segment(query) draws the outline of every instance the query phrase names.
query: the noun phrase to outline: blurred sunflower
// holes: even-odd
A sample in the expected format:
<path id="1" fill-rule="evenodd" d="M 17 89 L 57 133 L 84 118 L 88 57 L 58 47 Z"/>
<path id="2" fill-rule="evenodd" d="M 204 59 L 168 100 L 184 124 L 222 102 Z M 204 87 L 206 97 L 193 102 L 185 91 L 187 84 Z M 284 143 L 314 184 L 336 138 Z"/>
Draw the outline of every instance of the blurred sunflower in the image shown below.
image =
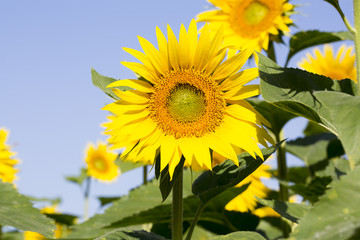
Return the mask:
<path id="1" fill-rule="evenodd" d="M 331 45 L 324 45 L 324 54 L 317 48 L 313 51 L 314 56 L 308 53 L 306 54 L 307 58 L 303 58 L 298 64 L 303 69 L 313 73 L 323 75 L 329 77 L 333 79 L 340 80 L 348 78 L 356 82 L 355 55 L 353 51 L 354 50 L 352 46 L 346 47 L 348 46 L 343 45 L 340 47 L 335 57 Z"/>
<path id="2" fill-rule="evenodd" d="M 216 30 L 223 27 L 224 29 L 224 45 L 235 47 L 236 49 L 249 48 L 257 51 L 261 51 L 261 49 L 268 49 L 269 40 L 271 35 L 279 35 L 280 33 L 285 33 L 290 31 L 288 26 L 293 22 L 289 17 L 294 7 L 286 0 L 207 0 L 211 3 L 218 8 L 218 9 L 200 13 L 197 17 L 197 22 L 209 22 L 212 30 Z"/>
<path id="3" fill-rule="evenodd" d="M 226 50 L 221 48 L 223 34 L 221 30 L 212 38 L 207 24 L 198 39 L 196 22 L 192 20 L 187 32 L 182 24 L 178 41 L 169 25 L 167 29 L 167 40 L 159 28 L 156 28 L 159 50 L 144 38 L 139 37 L 139 41 L 145 53 L 127 48 L 123 48 L 143 63 L 123 62 L 124 65 L 143 77 L 139 79 L 129 79 L 116 81 L 108 86 L 113 88 L 114 93 L 121 99 L 102 108 L 113 113 L 112 122 L 107 124 L 106 134 L 111 135 L 109 142 L 119 147 L 125 147 L 123 155 L 126 160 L 126 154 L 131 153 L 133 159 L 141 159 L 145 156 L 152 161 L 160 149 L 160 172 L 168 165 L 171 179 L 175 168 L 183 155 L 188 166 L 196 164 L 205 169 L 212 169 L 212 151 L 234 161 L 238 166 L 238 160 L 234 148 L 238 147 L 248 152 L 253 156 L 257 155 L 263 158 L 258 143 L 267 146 L 266 142 L 275 143 L 261 124 L 270 125 L 245 99 L 259 94 L 259 85 L 244 85 L 258 76 L 258 68 L 239 71 L 252 53 L 250 50 L 244 50 L 225 61 Z M 128 86 L 135 90 L 121 91 L 115 87 Z"/>
<path id="4" fill-rule="evenodd" d="M 6 143 L 8 132 L 5 128 L 0 128 L 0 178 L 3 182 L 7 182 L 11 183 L 16 179 L 16 175 L 15 175 L 18 171 L 18 169 L 15 169 L 14 166 L 19 163 L 19 160 L 12 158 L 15 154 L 11 152 L 10 153 L 10 148 Z"/>
<path id="5" fill-rule="evenodd" d="M 98 180 L 103 181 L 110 181 L 115 180 L 120 173 L 120 171 L 118 167 L 115 163 L 116 158 L 117 154 L 108 149 L 107 145 L 103 143 L 98 143 L 96 148 L 91 142 L 87 147 L 85 161 L 87 165 L 86 170 L 87 168 L 87 175 L 93 177 Z"/>
<path id="6" fill-rule="evenodd" d="M 241 182 L 235 187 L 240 187 L 244 185 L 249 184 L 246 190 L 236 197 L 229 202 L 225 207 L 226 210 L 231 211 L 238 211 L 243 212 L 252 211 L 255 215 L 268 216 L 272 216 L 276 215 L 277 216 L 275 212 L 270 208 L 263 208 L 255 209 L 258 203 L 255 197 L 261 198 L 265 198 L 270 190 L 261 182 L 261 178 L 270 178 L 271 174 L 268 171 L 270 167 L 267 165 L 262 164 L 259 168 Z"/>
<path id="7" fill-rule="evenodd" d="M 24 234 L 24 240 L 43 240 L 47 239 L 47 238 L 40 234 L 35 232 L 29 231 L 25 231 Z M 40 212 L 44 214 L 51 214 L 56 213 L 58 212 L 56 208 L 58 207 L 55 205 L 53 206 L 48 206 L 41 209 Z M 56 224 L 56 229 L 54 233 L 54 238 L 58 238 L 62 237 L 63 227 L 61 224 L 57 223 Z"/>

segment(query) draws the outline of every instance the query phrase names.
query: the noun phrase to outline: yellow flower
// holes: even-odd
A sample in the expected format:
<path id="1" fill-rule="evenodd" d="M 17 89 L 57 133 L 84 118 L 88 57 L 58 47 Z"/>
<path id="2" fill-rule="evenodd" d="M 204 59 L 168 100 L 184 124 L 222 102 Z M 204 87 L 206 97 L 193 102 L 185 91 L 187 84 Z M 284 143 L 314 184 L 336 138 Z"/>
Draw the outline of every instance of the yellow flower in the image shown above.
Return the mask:
<path id="1" fill-rule="evenodd" d="M 115 153 L 108 149 L 107 145 L 103 143 L 98 143 L 96 148 L 93 144 L 89 143 L 86 150 L 86 154 L 85 161 L 87 165 L 87 175 L 93 177 L 98 180 L 108 182 L 116 179 L 120 173 L 119 167 L 115 163 L 117 155 Z"/>
<path id="2" fill-rule="evenodd" d="M 356 82 L 356 78 L 355 59 L 355 55 L 353 52 L 353 46 L 348 47 L 344 45 L 342 45 L 334 57 L 333 48 L 329 45 L 324 45 L 324 53 L 323 55 L 317 47 L 314 51 L 314 56 L 308 53 L 307 54 L 307 59 L 303 58 L 301 62 L 297 64 L 302 68 L 310 72 L 317 74 L 323 75 L 329 77 L 333 79 L 340 80 L 348 78 Z"/>
<path id="3" fill-rule="evenodd" d="M 236 197 L 229 202 L 225 207 L 226 210 L 231 211 L 241 211 L 239 212 L 253 211 L 257 205 L 257 201 L 255 197 L 261 198 L 265 198 L 270 190 L 262 183 L 260 178 L 268 178 L 272 175 L 268 172 L 269 166 L 263 164 L 259 168 L 246 178 L 239 184 L 235 187 L 240 187 L 246 184 L 250 184 L 249 185 L 246 190 Z"/>
<path id="4" fill-rule="evenodd" d="M 36 232 L 29 231 L 25 231 L 24 234 L 24 240 L 43 240 L 47 239 L 47 238 L 40 234 Z M 56 206 L 56 205 L 52 206 L 48 206 L 41 209 L 40 212 L 44 214 L 50 214 L 57 213 Z M 57 223 L 56 224 L 56 229 L 54 233 L 54 238 L 58 238 L 62 237 L 63 226 L 61 224 Z"/>
<path id="5" fill-rule="evenodd" d="M 0 128 L 0 178 L 3 182 L 7 182 L 11 183 L 16 179 L 16 175 L 15 175 L 18 171 L 18 169 L 15 169 L 14 166 L 19 163 L 19 160 L 12 158 L 14 154 L 14 153 L 10 152 L 10 147 L 6 144 L 6 140 L 8 135 L 8 131 L 4 128 Z"/>
<path id="6" fill-rule="evenodd" d="M 209 22 L 212 30 L 216 30 L 223 27 L 225 34 L 224 44 L 227 46 L 232 46 L 239 49 L 243 47 L 253 49 L 259 51 L 263 49 L 267 50 L 269 41 L 270 35 L 279 35 L 279 30 L 283 32 L 290 32 L 288 25 L 293 21 L 289 18 L 290 12 L 294 7 L 285 0 L 208 0 L 214 5 L 220 9 L 218 9 L 201 13 L 197 16 L 199 22 Z"/>
<path id="7" fill-rule="evenodd" d="M 223 27 L 224 29 L 224 45 L 234 47 L 238 49 L 245 48 L 249 48 L 260 52 L 263 49 L 267 50 L 269 41 L 270 35 L 277 35 L 281 33 L 278 31 L 286 32 L 290 31 L 288 26 L 293 22 L 289 17 L 290 12 L 294 7 L 285 0 L 207 0 L 218 8 L 218 9 L 200 13 L 197 17 L 197 21 L 202 22 L 209 22 L 212 30 L 216 30 Z"/>
<path id="8" fill-rule="evenodd" d="M 223 62 L 227 50 L 221 49 L 222 37 L 221 30 L 212 39 L 207 24 L 198 39 L 196 22 L 192 20 L 188 32 L 182 24 L 178 42 L 171 28 L 167 26 L 167 40 L 159 28 L 156 29 L 159 51 L 144 38 L 139 37 L 139 41 L 145 53 L 133 49 L 123 48 L 143 63 L 123 62 L 123 64 L 144 78 L 120 80 L 109 85 L 121 99 L 102 108 L 111 111 L 114 115 L 112 122 L 107 124 L 107 129 L 105 133 L 111 135 L 109 141 L 119 147 L 125 147 L 124 158 L 129 152 L 135 160 L 146 158 L 153 160 L 160 149 L 160 171 L 168 165 L 171 179 L 175 168 L 183 155 L 188 166 L 196 164 L 205 169 L 212 169 L 212 151 L 232 160 L 238 165 L 238 159 L 233 147 L 238 147 L 248 152 L 253 156 L 257 155 L 263 157 L 257 143 L 267 146 L 266 140 L 273 143 L 273 139 L 267 133 L 262 124 L 270 125 L 245 99 L 259 94 L 259 85 L 244 85 L 258 76 L 258 68 L 239 71 L 253 51 L 245 50 Z M 128 86 L 135 90 L 121 91 L 116 86 Z"/>

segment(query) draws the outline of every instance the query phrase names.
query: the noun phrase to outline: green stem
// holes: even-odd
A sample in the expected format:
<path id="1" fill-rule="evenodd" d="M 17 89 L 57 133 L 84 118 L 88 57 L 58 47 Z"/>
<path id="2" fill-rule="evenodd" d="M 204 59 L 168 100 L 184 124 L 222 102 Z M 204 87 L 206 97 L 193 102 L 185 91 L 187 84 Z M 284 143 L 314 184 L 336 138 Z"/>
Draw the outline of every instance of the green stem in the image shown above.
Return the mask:
<path id="1" fill-rule="evenodd" d="M 279 180 L 281 181 L 279 185 L 279 199 L 283 201 L 288 201 L 289 198 L 288 187 L 282 184 L 283 181 L 287 181 L 288 180 L 287 171 L 286 155 L 285 150 L 285 142 L 283 142 L 279 147 L 277 150 L 277 154 L 278 174 Z M 281 223 L 282 233 L 283 231 L 283 237 L 285 238 L 289 237 L 289 232 L 288 230 L 287 223 L 283 221 Z M 282 141 L 284 137 L 283 135 L 283 131 L 281 129 L 280 133 L 275 134 L 276 139 L 276 143 Z"/>
<path id="2" fill-rule="evenodd" d="M 273 41 L 269 41 L 268 49 L 267 52 L 268 58 L 269 58 L 276 63 L 276 57 L 275 52 L 274 45 Z"/>
<path id="3" fill-rule="evenodd" d="M 4 237 L 1 236 L 3 236 L 2 231 L 2 225 L 0 225 L 0 240 Z"/>
<path id="4" fill-rule="evenodd" d="M 172 198 L 172 240 L 182 240 L 183 238 L 183 171 L 181 171 L 174 183 L 174 185 L 172 191 L 173 191 Z"/>
<path id="5" fill-rule="evenodd" d="M 84 220 L 85 222 L 88 218 L 89 201 L 90 188 L 91 182 L 91 177 L 87 177 L 86 182 L 86 187 L 84 195 Z"/>
<path id="6" fill-rule="evenodd" d="M 360 0 L 353 0 L 354 14 L 354 29 L 353 36 L 354 34 L 355 51 L 356 65 L 357 79 L 358 95 L 360 95 Z"/>
<path id="7" fill-rule="evenodd" d="M 143 185 L 146 185 L 148 183 L 147 176 L 147 166 L 145 166 L 147 165 L 143 166 Z"/>
<path id="8" fill-rule="evenodd" d="M 199 217 L 201 213 L 204 208 L 205 204 L 202 202 L 201 202 L 197 210 L 194 218 L 188 232 L 185 240 L 191 240 L 192 235 L 196 225 Z"/>

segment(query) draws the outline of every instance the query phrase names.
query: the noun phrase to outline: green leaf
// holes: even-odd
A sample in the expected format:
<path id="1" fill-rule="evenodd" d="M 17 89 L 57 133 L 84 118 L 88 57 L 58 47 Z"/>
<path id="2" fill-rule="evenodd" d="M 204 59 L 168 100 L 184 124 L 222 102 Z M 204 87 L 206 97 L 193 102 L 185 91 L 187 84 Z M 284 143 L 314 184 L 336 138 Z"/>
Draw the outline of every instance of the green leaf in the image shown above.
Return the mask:
<path id="1" fill-rule="evenodd" d="M 118 222 L 124 219 L 159 206 L 162 202 L 162 198 L 159 192 L 158 181 L 152 181 L 144 185 L 143 185 L 130 191 L 128 195 L 122 197 L 118 200 L 114 201 L 112 205 L 106 209 L 104 213 L 95 215 L 85 222 L 78 225 L 74 225 L 70 234 L 69 237 L 82 239 L 87 238 L 93 238 L 115 229 L 111 228 L 105 228 L 116 222 Z M 185 198 L 191 194 L 190 185 L 191 187 L 191 175 L 190 171 L 184 171 L 184 189 L 183 196 Z M 163 203 L 167 204 L 171 201 L 168 199 Z"/>
<path id="2" fill-rule="evenodd" d="M 80 186 L 82 186 L 83 183 L 88 176 L 85 168 L 81 168 L 79 175 L 75 176 L 66 176 L 65 179 L 70 182 L 77 184 Z"/>
<path id="3" fill-rule="evenodd" d="M 13 231 L 14 232 L 9 232 L 3 233 L 2 238 L 0 239 L 5 240 L 24 240 L 24 234 L 23 232 Z"/>
<path id="4" fill-rule="evenodd" d="M 299 224 L 290 235 L 290 239 L 295 240 L 310 239 L 327 240 L 350 239 L 359 239 L 360 217 L 360 190 L 360 167 L 358 166 L 346 175 L 341 177 L 340 181 L 334 181 L 331 186 L 331 189 L 327 190 L 324 196 L 320 197 L 319 201 L 315 203 L 311 210 L 299 221 Z"/>
<path id="5" fill-rule="evenodd" d="M 73 225 L 76 223 L 76 220 L 78 217 L 74 215 L 68 214 L 57 213 L 54 213 L 50 214 L 44 214 L 48 217 L 52 219 L 57 223 L 68 225 L 68 226 Z"/>
<path id="6" fill-rule="evenodd" d="M 170 193 L 173 187 L 175 182 L 177 179 L 179 175 L 183 170 L 185 159 L 186 158 L 182 157 L 179 163 L 176 167 L 173 174 L 173 177 L 170 181 L 170 177 L 168 169 L 169 167 L 167 166 L 161 171 L 160 176 L 160 186 L 159 186 L 161 193 L 163 201 L 165 201 Z"/>
<path id="7" fill-rule="evenodd" d="M 215 166 L 212 171 L 208 171 L 204 173 L 194 181 L 192 188 L 192 192 L 199 197 L 204 204 L 217 195 L 239 183 L 254 171 L 264 162 L 259 156 L 255 159 L 247 153 L 244 153 L 238 156 L 239 164 L 239 168 L 233 162 L 229 160 L 225 161 L 219 165 Z M 268 149 L 263 149 L 262 152 L 265 160 L 275 151 L 277 147 L 271 147 Z"/>
<path id="8" fill-rule="evenodd" d="M 287 58 L 285 66 L 287 66 L 288 63 L 292 56 L 293 56 L 300 51 L 305 49 L 311 47 L 322 44 L 329 43 L 337 41 L 346 40 L 353 40 L 353 37 L 351 33 L 346 31 L 342 32 L 321 32 L 317 30 L 312 30 L 308 31 L 305 31 L 299 32 L 293 35 L 290 40 L 290 49 Z"/>
<path id="9" fill-rule="evenodd" d="M 327 187 L 332 180 L 332 178 L 330 177 L 316 177 L 308 184 L 296 184 L 292 186 L 290 186 L 290 189 L 294 192 L 302 196 L 305 200 L 309 200 L 312 203 L 317 202 L 320 196 L 322 196 L 325 192 L 327 188 Z"/>
<path id="10" fill-rule="evenodd" d="M 315 135 L 308 136 L 301 138 L 299 138 L 293 141 L 288 141 L 286 146 L 286 150 L 301 159 L 305 162 L 308 167 L 313 165 L 320 164 L 324 161 L 326 166 L 328 162 L 327 160 L 331 158 L 343 155 L 344 151 L 339 141 L 335 135 L 331 133 L 322 133 Z"/>
<path id="11" fill-rule="evenodd" d="M 330 177 L 334 180 L 339 180 L 341 176 L 342 176 L 349 172 L 350 170 L 349 162 L 347 159 L 341 158 L 333 158 L 329 160 L 328 167 L 327 165 L 325 169 L 315 172 L 316 176 L 323 177 L 329 176 Z"/>
<path id="12" fill-rule="evenodd" d="M 311 208 L 310 206 L 302 204 L 286 202 L 278 200 L 269 200 L 261 199 L 257 198 L 260 203 L 273 209 L 283 217 L 293 222 L 297 223 L 299 219 L 301 219 Z"/>
<path id="13" fill-rule="evenodd" d="M 99 202 L 100 200 L 100 205 L 103 206 L 104 206 L 113 202 L 120 199 L 122 197 L 118 196 L 110 197 L 106 197 L 100 196 L 102 197 L 98 197 Z"/>
<path id="14" fill-rule="evenodd" d="M 139 162 L 125 161 L 120 158 L 121 154 L 118 154 L 117 159 L 116 157 L 115 164 L 120 168 L 121 174 L 122 174 L 128 171 L 135 169 L 139 167 L 143 167 L 144 165 L 143 163 Z"/>
<path id="15" fill-rule="evenodd" d="M 160 236 L 153 233 L 150 233 L 143 230 L 139 231 L 135 231 L 124 229 L 119 229 L 108 233 L 95 239 L 96 240 L 117 240 L 121 239 L 128 240 L 166 240 L 166 239 Z"/>
<path id="16" fill-rule="evenodd" d="M 256 98 L 252 98 L 247 100 L 253 105 L 256 110 L 270 122 L 271 126 L 272 127 L 268 129 L 274 133 L 274 135 L 278 135 L 287 122 L 296 117 L 298 117 L 297 116 L 289 112 L 277 107 L 274 105 Z"/>
<path id="17" fill-rule="evenodd" d="M 267 240 L 259 234 L 259 233 L 247 231 L 243 231 L 241 232 L 236 232 L 226 235 L 212 237 L 211 240 Z"/>
<path id="18" fill-rule="evenodd" d="M 247 188 L 248 184 L 241 187 L 230 189 L 224 192 L 211 200 L 203 211 L 203 213 L 200 217 L 200 219 L 220 224 L 222 228 L 226 227 L 229 222 L 224 217 L 224 209 L 226 204 L 235 197 L 242 193 Z M 117 228 L 143 224 L 150 223 L 165 223 L 170 224 L 171 220 L 171 204 L 163 204 L 153 208 L 139 213 L 123 219 L 110 225 L 111 228 Z M 197 209 L 199 204 L 199 200 L 196 196 L 192 195 L 183 200 L 183 217 L 184 221 L 190 221 L 194 218 L 195 214 L 195 209 Z"/>
<path id="19" fill-rule="evenodd" d="M 51 238 L 54 232 L 55 226 L 53 221 L 42 214 L 40 212 L 38 209 L 34 208 L 28 198 L 18 193 L 14 187 L 14 186 L 8 183 L 3 183 L 0 179 L 0 225 L 8 225 L 24 231 L 30 231 L 37 232 L 43 235 Z"/>
<path id="20" fill-rule="evenodd" d="M 91 70 L 91 74 L 93 85 L 101 89 L 102 91 L 115 100 L 119 100 L 120 98 L 110 89 L 112 88 L 107 88 L 108 85 L 118 80 L 115 79 L 110 77 L 103 76 L 97 72 L 92 68 Z M 123 91 L 132 89 L 128 87 L 115 87 Z"/>
<path id="21" fill-rule="evenodd" d="M 341 92 L 343 90 L 340 82 L 323 76 L 317 75 L 297 69 L 293 69 L 281 68 L 269 59 L 259 53 L 259 65 L 261 89 L 262 95 L 265 100 L 283 109 L 321 124 L 338 136 L 341 141 L 346 153 L 351 160 L 356 163 L 360 161 L 360 149 L 355 143 L 360 135 L 360 124 L 356 124 L 360 116 L 360 97 L 351 95 Z"/>
<path id="22" fill-rule="evenodd" d="M 317 123 L 316 123 L 312 121 L 308 121 L 308 123 L 306 127 L 303 132 L 305 136 L 309 136 L 324 133 L 329 132 L 328 130 Z"/>

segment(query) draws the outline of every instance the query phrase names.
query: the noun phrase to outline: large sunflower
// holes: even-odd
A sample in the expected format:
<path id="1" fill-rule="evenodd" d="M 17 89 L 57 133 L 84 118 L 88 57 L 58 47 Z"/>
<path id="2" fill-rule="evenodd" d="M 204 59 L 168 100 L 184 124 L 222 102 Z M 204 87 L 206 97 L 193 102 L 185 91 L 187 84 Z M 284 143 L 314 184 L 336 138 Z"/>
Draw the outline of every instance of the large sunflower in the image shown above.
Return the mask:
<path id="1" fill-rule="evenodd" d="M 232 46 L 238 49 L 244 47 L 253 49 L 259 51 L 263 49 L 267 50 L 270 35 L 278 35 L 279 31 L 286 32 L 290 31 L 288 26 L 293 22 L 289 17 L 290 13 L 294 6 L 290 4 L 285 0 L 207 0 L 218 8 L 218 9 L 200 13 L 197 17 L 197 21 L 202 22 L 209 22 L 212 30 L 216 30 L 224 26 L 224 44 L 227 46 Z"/>
<path id="2" fill-rule="evenodd" d="M 331 45 L 324 45 L 324 55 L 317 47 L 314 51 L 314 56 L 308 53 L 306 54 L 307 58 L 303 58 L 301 62 L 297 64 L 302 68 L 310 72 L 322 75 L 329 77 L 333 79 L 340 80 L 348 78 L 356 82 L 355 54 L 354 54 L 352 46 L 348 47 L 344 45 L 340 47 L 335 57 Z"/>
<path id="3" fill-rule="evenodd" d="M 8 135 L 8 131 L 2 128 L 1 130 L 0 128 L 0 178 L 3 182 L 7 182 L 11 183 L 16 179 L 16 175 L 15 175 L 18 171 L 18 169 L 15 169 L 14 166 L 19 163 L 19 160 L 13 158 L 14 153 L 10 152 L 10 147 L 6 144 L 6 140 Z"/>
<path id="4" fill-rule="evenodd" d="M 102 143 L 98 143 L 96 148 L 93 144 L 88 144 L 85 161 L 87 164 L 87 175 L 95 178 L 101 181 L 110 181 L 114 180 L 118 176 L 120 172 L 118 167 L 115 162 L 117 155 L 108 149 L 107 145 Z"/>
<path id="5" fill-rule="evenodd" d="M 145 53 L 127 48 L 123 49 L 138 59 L 143 63 L 127 62 L 122 63 L 143 78 L 137 79 L 129 79 L 116 81 L 108 87 L 113 87 L 114 93 L 122 99 L 103 107 L 113 113 L 112 122 L 107 124 L 106 134 L 111 135 L 109 141 L 119 147 L 125 147 L 123 157 L 130 153 L 133 159 L 153 159 L 160 149 L 160 171 L 169 166 L 170 178 L 183 155 L 188 166 L 196 165 L 206 169 L 212 169 L 212 153 L 215 152 L 239 164 L 234 148 L 240 148 L 253 156 L 257 155 L 263 157 L 257 143 L 267 146 L 266 140 L 273 143 L 272 139 L 261 124 L 270 124 L 244 99 L 259 94 L 259 85 L 244 85 L 258 76 L 258 68 L 253 68 L 238 72 L 252 53 L 250 50 L 244 50 L 223 62 L 226 52 L 220 47 L 223 39 L 222 31 L 218 31 L 216 35 L 212 38 L 207 24 L 198 39 L 196 23 L 193 19 L 187 32 L 182 24 L 178 42 L 171 28 L 167 27 L 167 40 L 159 28 L 156 28 L 159 50 L 143 38 L 139 36 L 139 41 Z M 122 91 L 115 88 L 121 86 L 128 86 L 135 90 Z"/>

